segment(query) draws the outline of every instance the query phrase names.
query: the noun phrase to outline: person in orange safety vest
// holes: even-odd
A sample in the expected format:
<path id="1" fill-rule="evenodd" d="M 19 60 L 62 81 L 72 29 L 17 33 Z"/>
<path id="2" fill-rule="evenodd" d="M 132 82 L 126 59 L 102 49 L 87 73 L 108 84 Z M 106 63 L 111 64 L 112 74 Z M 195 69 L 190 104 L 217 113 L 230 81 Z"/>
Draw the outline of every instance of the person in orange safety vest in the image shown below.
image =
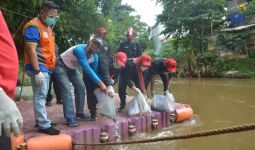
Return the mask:
<path id="1" fill-rule="evenodd" d="M 48 117 L 45 105 L 47 94 L 49 86 L 50 75 L 55 68 L 56 58 L 55 43 L 54 36 L 52 31 L 52 27 L 56 22 L 58 18 L 57 14 L 58 10 L 58 6 L 54 2 L 50 1 L 46 1 L 41 5 L 39 16 L 26 23 L 23 29 L 23 35 L 25 46 L 25 70 L 27 74 L 30 78 L 33 91 L 33 103 L 36 121 L 39 128 L 39 132 L 51 135 L 56 135 L 61 132 L 52 126 L 54 125 Z"/>

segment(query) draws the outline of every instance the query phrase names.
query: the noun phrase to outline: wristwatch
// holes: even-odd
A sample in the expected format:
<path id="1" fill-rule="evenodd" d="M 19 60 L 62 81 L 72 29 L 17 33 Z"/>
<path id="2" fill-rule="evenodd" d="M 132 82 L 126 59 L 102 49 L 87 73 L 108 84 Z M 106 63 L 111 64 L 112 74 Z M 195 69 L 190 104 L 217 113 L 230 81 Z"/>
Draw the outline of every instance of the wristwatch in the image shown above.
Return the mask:
<path id="1" fill-rule="evenodd" d="M 34 74 L 39 74 L 40 72 L 40 70 L 38 70 L 34 69 Z"/>

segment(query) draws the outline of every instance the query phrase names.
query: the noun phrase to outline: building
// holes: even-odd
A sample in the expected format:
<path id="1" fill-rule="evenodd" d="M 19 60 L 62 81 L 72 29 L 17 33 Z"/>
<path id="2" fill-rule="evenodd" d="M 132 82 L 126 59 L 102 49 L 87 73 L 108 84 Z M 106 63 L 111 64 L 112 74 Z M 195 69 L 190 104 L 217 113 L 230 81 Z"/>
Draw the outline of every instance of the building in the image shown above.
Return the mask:
<path id="1" fill-rule="evenodd" d="M 255 50 L 255 16 L 252 12 L 252 14 L 246 14 L 245 11 L 248 5 L 251 4 L 252 0 L 227 0 L 226 3 L 227 16 L 226 18 L 228 26 L 229 27 L 221 30 L 223 32 L 234 34 L 244 33 L 248 35 L 247 40 L 243 43 L 238 44 L 234 42 L 235 43 L 232 43 L 237 45 L 230 49 L 225 50 L 227 49 L 216 48 L 226 44 L 226 41 L 224 42 L 217 40 L 216 41 L 215 38 L 211 38 L 215 40 L 215 41 L 210 41 L 210 37 L 208 43 L 208 47 L 209 47 L 213 44 L 210 42 L 217 42 L 215 47 L 214 48 L 219 55 L 225 57 L 225 56 L 231 58 L 238 58 L 236 57 L 242 58 L 247 57 L 251 52 Z M 231 42 L 232 41 L 227 41 L 227 42 Z"/>
<path id="2" fill-rule="evenodd" d="M 162 24 L 156 23 L 155 25 L 150 28 L 150 39 L 154 40 L 153 41 L 154 47 L 155 52 L 158 53 L 159 53 L 162 47 L 162 44 L 166 42 L 167 41 L 164 35 L 160 33 L 164 30 L 164 26 Z"/>

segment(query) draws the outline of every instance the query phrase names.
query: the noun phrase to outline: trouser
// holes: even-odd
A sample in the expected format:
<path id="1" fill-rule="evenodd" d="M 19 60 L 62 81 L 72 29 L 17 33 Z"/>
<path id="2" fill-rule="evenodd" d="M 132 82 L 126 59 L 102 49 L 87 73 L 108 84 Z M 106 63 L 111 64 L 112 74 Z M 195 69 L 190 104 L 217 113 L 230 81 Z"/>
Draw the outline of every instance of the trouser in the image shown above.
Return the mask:
<path id="1" fill-rule="evenodd" d="M 49 74 L 46 72 L 42 72 L 44 76 L 44 82 L 40 85 L 36 85 L 35 78 L 35 76 L 33 72 L 31 71 L 27 71 L 27 73 L 31 80 L 31 83 L 33 91 L 33 103 L 35 115 L 36 121 L 40 128 L 45 129 L 51 127 L 51 121 L 48 117 L 48 115 L 46 109 L 45 103 L 48 90 L 49 86 Z"/>
<path id="2" fill-rule="evenodd" d="M 6 137 L 4 133 L 4 131 L 2 131 L 2 135 L 0 137 L 0 149 L 3 150 L 11 150 L 11 142 L 10 137 Z"/>
<path id="3" fill-rule="evenodd" d="M 119 77 L 119 89 L 118 89 L 120 100 L 120 105 L 121 107 L 125 107 L 126 103 L 126 94 L 127 84 L 125 76 L 124 70 L 123 68 L 120 72 Z"/>
<path id="4" fill-rule="evenodd" d="M 90 78 L 85 75 L 83 75 L 83 81 L 84 81 L 87 93 L 87 100 L 88 108 L 90 111 L 92 119 L 94 117 L 96 117 L 96 105 L 98 102 L 96 97 L 94 93 L 94 91 L 97 87 L 98 86 L 94 83 L 93 82 Z"/>
<path id="5" fill-rule="evenodd" d="M 72 70 L 74 69 L 69 69 L 63 65 L 63 64 L 60 59 L 57 59 L 57 64 L 55 69 L 54 72 L 56 76 L 56 84 L 58 84 L 60 88 L 61 92 L 61 98 L 63 102 L 63 110 L 65 118 L 69 119 L 74 117 L 74 112 L 73 101 L 71 91 L 70 81 L 74 87 L 76 113 L 81 114 L 85 113 L 84 112 L 85 92 L 85 86 L 82 80 L 82 78 L 78 69 Z"/>
<path id="6" fill-rule="evenodd" d="M 57 102 L 61 102 L 61 92 L 60 94 L 61 90 L 60 91 L 61 87 L 60 89 L 59 84 L 57 84 L 56 79 L 56 74 L 54 72 L 53 70 L 53 72 L 50 76 L 49 88 L 46 100 L 47 101 L 49 102 L 52 101 L 52 97 L 53 97 L 51 93 L 52 85 L 53 83 L 53 88 L 56 95 L 56 98 Z"/>
<path id="7" fill-rule="evenodd" d="M 143 73 L 144 77 L 144 82 L 146 90 L 147 90 L 148 86 L 151 81 L 151 79 L 153 75 L 149 69 L 145 70 L 145 72 Z"/>

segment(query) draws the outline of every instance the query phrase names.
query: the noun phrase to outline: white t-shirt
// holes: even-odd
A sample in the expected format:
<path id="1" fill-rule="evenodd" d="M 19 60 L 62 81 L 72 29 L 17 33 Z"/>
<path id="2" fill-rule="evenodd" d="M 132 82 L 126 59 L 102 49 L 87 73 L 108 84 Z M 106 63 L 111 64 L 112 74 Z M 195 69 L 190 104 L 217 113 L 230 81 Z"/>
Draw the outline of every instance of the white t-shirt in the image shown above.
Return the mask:
<path id="1" fill-rule="evenodd" d="M 77 69 L 81 67 L 79 64 L 79 63 L 76 56 L 75 57 L 73 50 L 74 52 L 74 50 L 77 46 L 81 46 L 78 48 L 83 48 L 85 52 L 85 44 L 82 45 L 77 45 L 70 48 L 60 55 L 61 58 L 64 64 L 70 69 Z M 93 55 L 90 55 L 89 59 L 88 57 L 87 59 L 87 63 L 89 64 L 94 63 L 94 59 Z M 85 58 L 85 54 L 84 52 L 84 56 Z"/>
<path id="2" fill-rule="evenodd" d="M 70 48 L 60 55 L 61 58 L 64 64 L 70 69 L 76 69 L 80 67 L 80 66 L 76 57 L 73 52 L 74 48 L 78 45 L 74 46 Z"/>

